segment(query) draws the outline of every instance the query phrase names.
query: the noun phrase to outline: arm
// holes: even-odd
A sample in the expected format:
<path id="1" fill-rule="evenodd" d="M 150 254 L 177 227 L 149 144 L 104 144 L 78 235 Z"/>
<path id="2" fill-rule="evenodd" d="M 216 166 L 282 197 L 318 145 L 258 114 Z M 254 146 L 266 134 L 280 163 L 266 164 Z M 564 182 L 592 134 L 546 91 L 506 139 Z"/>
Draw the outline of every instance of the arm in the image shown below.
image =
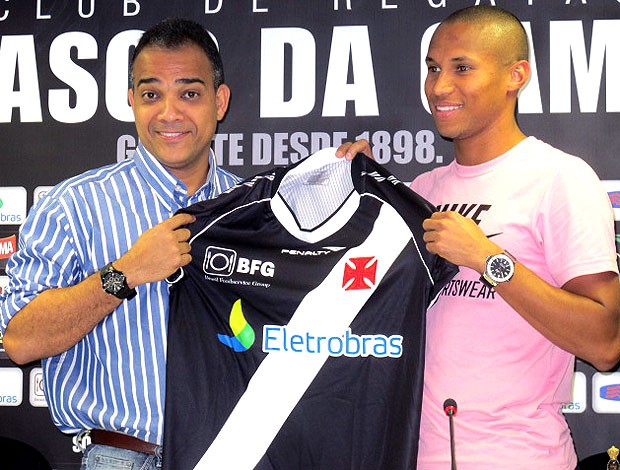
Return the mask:
<path id="1" fill-rule="evenodd" d="M 508 304 L 539 332 L 557 346 L 589 362 L 601 371 L 613 368 L 620 358 L 620 284 L 616 273 L 606 272 L 576 277 L 568 281 L 560 288 L 550 285 L 522 264 L 517 262 L 514 276 L 510 281 L 497 286 L 495 290 Z M 438 212 L 424 222 L 425 233 L 424 238 L 428 250 L 460 266 L 468 267 L 480 273 L 484 271 L 486 257 L 503 251 L 501 247 L 489 240 L 475 222 L 454 212 Z"/>
<path id="2" fill-rule="evenodd" d="M 67 350 L 78 342 L 86 335 L 104 318 L 123 302 L 113 296 L 106 294 L 102 289 L 98 271 L 76 285 L 62 288 L 49 289 L 42 292 L 17 313 L 10 321 L 4 334 L 3 341 L 6 352 L 15 363 L 22 364 L 46 357 L 51 357 Z M 193 216 L 186 214 L 178 214 L 143 233 L 129 251 L 114 262 L 114 267 L 125 273 L 129 287 L 134 287 L 150 282 L 160 281 L 191 261 L 189 238 L 190 232 L 182 226 L 193 221 Z"/>

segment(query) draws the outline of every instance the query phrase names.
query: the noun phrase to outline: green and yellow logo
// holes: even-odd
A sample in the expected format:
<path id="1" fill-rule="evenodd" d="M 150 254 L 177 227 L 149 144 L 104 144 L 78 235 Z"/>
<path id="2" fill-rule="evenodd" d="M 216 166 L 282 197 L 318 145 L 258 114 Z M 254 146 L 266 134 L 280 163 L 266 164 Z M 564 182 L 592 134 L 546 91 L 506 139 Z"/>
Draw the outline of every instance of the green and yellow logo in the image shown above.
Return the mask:
<path id="1" fill-rule="evenodd" d="M 233 304 L 229 318 L 229 324 L 234 336 L 218 334 L 218 338 L 220 342 L 237 352 L 243 352 L 248 350 L 255 342 L 255 332 L 244 316 L 242 308 L 241 299 L 239 299 Z"/>

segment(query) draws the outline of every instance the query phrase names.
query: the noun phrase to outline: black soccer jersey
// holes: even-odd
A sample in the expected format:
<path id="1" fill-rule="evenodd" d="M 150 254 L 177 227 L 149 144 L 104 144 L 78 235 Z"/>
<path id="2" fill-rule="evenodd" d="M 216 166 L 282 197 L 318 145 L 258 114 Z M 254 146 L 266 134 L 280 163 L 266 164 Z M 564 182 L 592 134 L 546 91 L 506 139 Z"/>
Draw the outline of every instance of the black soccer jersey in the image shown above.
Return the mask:
<path id="1" fill-rule="evenodd" d="M 351 162 L 335 158 L 333 149 L 325 149 L 294 165 L 266 172 L 244 182 L 217 198 L 183 209 L 197 217 L 190 226 L 192 262 L 171 279 L 164 450 L 165 469 L 245 469 L 276 470 L 315 469 L 414 469 L 416 462 L 423 375 L 425 312 L 447 281 L 455 274 L 457 268 L 425 250 L 422 223 L 434 208 L 370 159 L 359 156 Z"/>

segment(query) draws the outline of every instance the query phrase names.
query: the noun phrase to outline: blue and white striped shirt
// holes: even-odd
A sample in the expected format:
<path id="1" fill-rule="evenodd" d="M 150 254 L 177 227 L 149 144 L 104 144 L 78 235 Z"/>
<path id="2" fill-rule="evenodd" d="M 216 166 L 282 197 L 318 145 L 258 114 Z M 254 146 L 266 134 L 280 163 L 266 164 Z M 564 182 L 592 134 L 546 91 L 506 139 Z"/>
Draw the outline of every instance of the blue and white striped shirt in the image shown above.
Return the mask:
<path id="1" fill-rule="evenodd" d="M 130 160 L 86 172 L 62 182 L 41 199 L 30 212 L 21 230 L 18 250 L 7 263 L 9 284 L 3 295 L 0 311 L 0 328 L 4 331 L 10 319 L 42 290 L 74 285 L 123 255 L 143 232 L 173 215 L 179 209 L 194 203 L 215 197 L 241 180 L 217 166 L 213 152 L 209 157 L 210 169 L 206 184 L 193 195 L 188 197 L 185 185 L 162 167 L 160 163 L 140 145 Z M 45 391 L 53 421 L 63 432 L 74 433 L 84 429 L 96 428 L 125 433 L 160 445 L 163 441 L 165 386 L 166 333 L 168 316 L 168 288 L 165 281 L 137 286 L 137 298 L 122 303 L 75 346 L 60 355 L 42 360 Z"/>

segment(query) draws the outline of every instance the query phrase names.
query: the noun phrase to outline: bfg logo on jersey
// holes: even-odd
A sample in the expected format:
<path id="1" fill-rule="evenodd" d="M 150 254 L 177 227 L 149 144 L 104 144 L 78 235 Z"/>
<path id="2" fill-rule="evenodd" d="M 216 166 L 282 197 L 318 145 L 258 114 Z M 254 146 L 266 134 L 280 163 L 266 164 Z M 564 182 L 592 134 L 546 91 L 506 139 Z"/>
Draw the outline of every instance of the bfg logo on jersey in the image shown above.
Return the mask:
<path id="1" fill-rule="evenodd" d="M 275 267 L 273 262 L 254 259 L 250 259 L 238 256 L 237 252 L 231 249 L 213 246 L 208 246 L 205 252 L 205 256 L 203 265 L 203 269 L 206 274 L 224 277 L 228 277 L 235 273 L 254 275 L 259 274 L 265 277 L 274 277 Z"/>

